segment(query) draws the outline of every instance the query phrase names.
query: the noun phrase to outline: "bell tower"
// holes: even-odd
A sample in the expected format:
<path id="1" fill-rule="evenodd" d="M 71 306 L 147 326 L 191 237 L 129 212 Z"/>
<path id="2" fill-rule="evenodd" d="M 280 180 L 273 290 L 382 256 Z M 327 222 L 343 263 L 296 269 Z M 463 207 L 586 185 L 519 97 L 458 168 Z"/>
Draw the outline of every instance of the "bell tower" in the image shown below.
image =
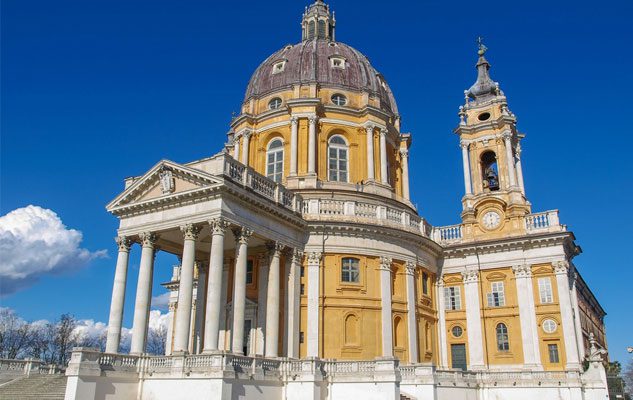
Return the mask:
<path id="1" fill-rule="evenodd" d="M 469 89 L 464 91 L 465 103 L 459 110 L 460 123 L 454 132 L 459 135 L 463 161 L 465 194 L 462 200 L 463 205 L 462 218 L 465 239 L 504 237 L 525 232 L 524 216 L 530 213 L 530 205 L 525 196 L 520 155 L 520 142 L 524 136 L 516 128 L 516 117 L 508 108 L 507 100 L 498 83 L 490 78 L 490 65 L 485 56 L 487 49 L 479 37 L 478 42 L 477 80 Z"/>

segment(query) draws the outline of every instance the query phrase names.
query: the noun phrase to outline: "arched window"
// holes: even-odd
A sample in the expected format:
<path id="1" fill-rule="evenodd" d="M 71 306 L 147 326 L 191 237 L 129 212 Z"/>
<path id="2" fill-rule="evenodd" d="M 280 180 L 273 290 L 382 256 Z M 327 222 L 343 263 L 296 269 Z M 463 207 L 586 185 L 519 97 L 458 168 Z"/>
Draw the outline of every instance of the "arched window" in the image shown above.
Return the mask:
<path id="1" fill-rule="evenodd" d="M 315 21 L 313 20 L 309 22 L 308 29 L 308 40 L 310 40 L 314 39 L 316 27 L 315 26 Z"/>
<path id="2" fill-rule="evenodd" d="M 342 262 L 341 273 L 341 282 L 358 283 L 359 281 L 359 260 L 355 258 L 343 258 Z"/>
<path id="3" fill-rule="evenodd" d="M 343 137 L 339 135 L 336 135 L 329 139 L 328 152 L 328 176 L 330 181 L 344 182 L 348 182 L 348 147 L 347 143 Z"/>
<path id="4" fill-rule="evenodd" d="M 356 345 L 360 344 L 359 341 L 360 336 L 359 327 L 359 323 L 358 318 L 355 314 L 350 314 L 345 318 L 344 331 L 344 341 L 345 345 Z"/>
<path id="5" fill-rule="evenodd" d="M 507 326 L 503 323 L 499 323 L 496 327 L 496 335 L 497 345 L 498 351 L 509 351 L 509 338 Z"/>
<path id="6" fill-rule="evenodd" d="M 324 20 L 319 20 L 318 23 L 318 38 L 323 39 L 325 38 L 326 34 L 326 25 Z"/>
<path id="7" fill-rule="evenodd" d="M 269 143 L 267 151 L 267 177 L 277 182 L 281 182 L 282 178 L 283 170 L 283 158 L 284 152 L 282 139 L 276 138 Z"/>
<path id="8" fill-rule="evenodd" d="M 481 156 L 481 160 L 483 183 L 483 187 L 485 191 L 494 191 L 499 190 L 499 184 L 497 163 L 496 154 L 492 151 L 485 151 Z"/>

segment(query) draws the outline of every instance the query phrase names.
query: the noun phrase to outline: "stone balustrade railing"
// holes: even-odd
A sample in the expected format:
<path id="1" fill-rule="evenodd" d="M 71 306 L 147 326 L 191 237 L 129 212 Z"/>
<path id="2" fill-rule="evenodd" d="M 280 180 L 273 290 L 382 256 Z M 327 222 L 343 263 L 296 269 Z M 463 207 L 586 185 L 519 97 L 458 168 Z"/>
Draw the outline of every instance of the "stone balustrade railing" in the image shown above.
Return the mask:
<path id="1" fill-rule="evenodd" d="M 228 178 L 246 188 L 250 189 L 254 192 L 270 200 L 275 202 L 283 207 L 298 213 L 302 210 L 302 201 L 301 196 L 289 190 L 282 185 L 260 174 L 229 156 L 223 154 L 223 175 Z"/>
<path id="2" fill-rule="evenodd" d="M 528 234 L 532 234 L 548 232 L 563 232 L 567 229 L 565 225 L 559 223 L 558 210 L 551 210 L 544 212 L 529 214 L 525 217 L 525 228 Z M 434 241 L 443 245 L 448 245 L 461 242 L 463 237 L 462 224 L 438 227 L 433 227 L 431 236 Z"/>
<path id="3" fill-rule="evenodd" d="M 373 224 L 377 223 L 381 225 L 401 228 L 429 237 L 432 229 L 430 225 L 416 214 L 408 211 L 387 206 L 357 201 L 353 201 L 326 199 L 307 199 L 303 201 L 303 215 L 306 220 L 337 220 Z"/>
<path id="4" fill-rule="evenodd" d="M 36 359 L 23 359 L 19 360 L 15 359 L 0 359 L 0 374 L 5 375 L 21 375 L 42 374 L 56 374 L 64 372 L 64 368 L 53 364 L 47 364 L 43 361 Z"/>

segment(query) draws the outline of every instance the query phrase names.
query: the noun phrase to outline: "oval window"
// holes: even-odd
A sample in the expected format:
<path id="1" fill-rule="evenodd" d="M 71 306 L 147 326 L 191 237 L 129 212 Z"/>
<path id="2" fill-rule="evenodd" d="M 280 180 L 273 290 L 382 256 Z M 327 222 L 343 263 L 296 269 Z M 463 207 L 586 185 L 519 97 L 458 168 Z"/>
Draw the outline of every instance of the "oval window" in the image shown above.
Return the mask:
<path id="1" fill-rule="evenodd" d="M 461 337 L 463 333 L 463 329 L 459 326 L 454 326 L 451 331 L 453 336 L 457 338 Z"/>
<path id="2" fill-rule="evenodd" d="M 280 108 L 282 104 L 282 100 L 280 98 L 276 97 L 277 98 L 274 98 L 268 103 L 269 109 L 274 110 Z"/>
<path id="3" fill-rule="evenodd" d="M 555 332 L 557 328 L 557 324 L 554 320 L 550 319 L 545 319 L 547 320 L 543 321 L 542 327 L 545 332 L 548 333 L 553 333 Z"/>
<path id="4" fill-rule="evenodd" d="M 489 119 L 491 115 L 490 113 L 486 112 L 479 114 L 478 119 L 481 121 L 485 121 Z"/>
<path id="5" fill-rule="evenodd" d="M 335 105 L 342 106 L 346 105 L 347 101 L 346 97 L 340 94 L 334 94 L 331 98 L 332 101 Z"/>

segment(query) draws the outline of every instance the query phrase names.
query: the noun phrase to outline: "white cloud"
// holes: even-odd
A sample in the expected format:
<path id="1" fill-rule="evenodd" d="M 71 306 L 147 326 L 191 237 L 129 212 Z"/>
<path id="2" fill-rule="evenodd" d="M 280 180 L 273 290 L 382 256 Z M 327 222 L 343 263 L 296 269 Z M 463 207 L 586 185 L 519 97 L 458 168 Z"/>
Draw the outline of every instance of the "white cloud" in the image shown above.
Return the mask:
<path id="1" fill-rule="evenodd" d="M 152 307 L 163 310 L 167 310 L 169 305 L 170 292 L 165 292 L 165 293 L 152 297 L 151 304 Z"/>
<path id="2" fill-rule="evenodd" d="M 5 296 L 33 284 L 40 277 L 45 274 L 61 273 L 83 267 L 92 259 L 107 256 L 106 250 L 91 252 L 80 247 L 82 239 L 82 232 L 67 228 L 54 211 L 36 206 L 30 205 L 12 211 L 0 218 L 0 276 L 0 295 Z"/>
<path id="3" fill-rule="evenodd" d="M 169 325 L 171 319 L 168 313 L 163 314 L 160 310 L 151 310 L 149 320 L 149 329 L 157 330 L 161 327 L 167 329 Z"/>

